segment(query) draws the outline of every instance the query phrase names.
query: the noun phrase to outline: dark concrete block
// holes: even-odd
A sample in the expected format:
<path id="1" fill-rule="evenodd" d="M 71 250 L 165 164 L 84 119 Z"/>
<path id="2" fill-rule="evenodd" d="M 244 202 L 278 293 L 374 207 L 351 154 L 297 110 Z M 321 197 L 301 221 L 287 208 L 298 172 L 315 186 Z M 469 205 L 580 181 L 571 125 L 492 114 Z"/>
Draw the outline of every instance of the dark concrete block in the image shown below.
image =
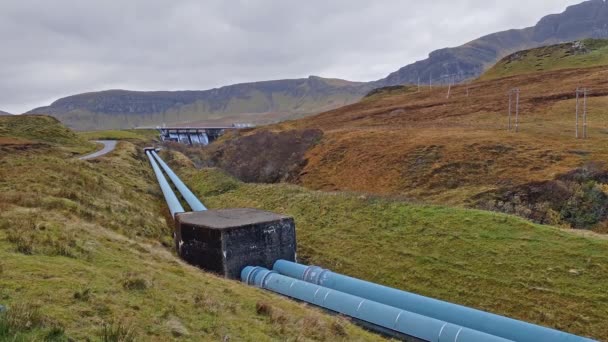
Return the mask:
<path id="1" fill-rule="evenodd" d="M 253 209 L 226 209 L 198 212 L 180 213 L 176 215 L 176 227 L 175 238 L 178 254 L 186 261 L 203 269 L 217 273 L 231 279 L 240 279 L 240 272 L 246 266 L 262 266 L 270 269 L 276 260 L 281 259 L 295 261 L 296 253 L 296 245 L 295 224 L 293 218 L 275 213 Z"/>

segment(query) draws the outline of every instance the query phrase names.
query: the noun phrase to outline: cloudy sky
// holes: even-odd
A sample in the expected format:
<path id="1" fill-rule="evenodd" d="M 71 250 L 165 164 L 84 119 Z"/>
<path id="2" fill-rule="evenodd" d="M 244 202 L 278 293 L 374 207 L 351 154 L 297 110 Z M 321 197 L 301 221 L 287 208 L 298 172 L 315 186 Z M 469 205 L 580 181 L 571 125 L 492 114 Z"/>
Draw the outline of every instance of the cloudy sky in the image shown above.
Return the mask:
<path id="1" fill-rule="evenodd" d="M 77 93 L 107 89 L 157 90 L 206 89 L 240 82 L 303 77 L 314 75 L 364 81 L 379 79 L 403 66 L 426 57 L 434 49 L 459 45 L 483 35 L 506 29 L 533 26 L 543 15 L 561 12 L 568 6 L 583 0 L 435 0 L 431 1 L 409 0 L 189 0 L 0 0 L 0 109 L 18 113 L 49 103 L 61 97 Z"/>

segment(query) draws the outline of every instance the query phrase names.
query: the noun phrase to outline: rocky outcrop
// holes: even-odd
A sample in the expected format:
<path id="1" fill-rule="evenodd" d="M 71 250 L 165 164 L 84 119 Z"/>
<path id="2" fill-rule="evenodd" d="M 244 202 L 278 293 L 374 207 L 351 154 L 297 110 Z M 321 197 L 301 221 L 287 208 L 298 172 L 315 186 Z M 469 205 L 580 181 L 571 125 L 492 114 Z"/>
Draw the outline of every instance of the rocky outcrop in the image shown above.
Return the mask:
<path id="1" fill-rule="evenodd" d="M 544 17 L 534 27 L 500 32 L 485 36 L 458 47 L 438 50 L 431 53 L 429 58 L 404 67 L 381 80 L 377 81 L 377 85 L 386 86 L 411 83 L 417 83 L 419 79 L 426 85 L 431 79 L 433 83 L 446 83 L 452 78 L 457 82 L 478 77 L 486 69 L 502 58 L 516 51 L 587 38 L 608 38 L 608 4 L 603 0 L 591 0 L 567 8 L 565 12 Z"/>

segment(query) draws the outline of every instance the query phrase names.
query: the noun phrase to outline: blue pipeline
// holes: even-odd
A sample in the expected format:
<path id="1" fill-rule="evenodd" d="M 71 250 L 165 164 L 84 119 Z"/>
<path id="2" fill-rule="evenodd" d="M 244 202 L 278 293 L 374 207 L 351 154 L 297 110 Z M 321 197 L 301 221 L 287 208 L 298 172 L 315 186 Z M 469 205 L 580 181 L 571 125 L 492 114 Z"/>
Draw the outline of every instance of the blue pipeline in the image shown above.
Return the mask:
<path id="1" fill-rule="evenodd" d="M 192 192 L 181 180 L 161 158 L 157 154 L 155 151 L 150 151 L 152 155 L 160 165 L 165 172 L 169 177 L 177 189 L 193 211 L 203 211 L 208 210 L 201 202 Z"/>
<path id="2" fill-rule="evenodd" d="M 520 342 L 590 342 L 594 340 L 509 318 L 459 305 L 422 296 L 335 273 L 315 266 L 307 266 L 279 259 L 274 265 L 273 270 L 285 276 L 297 279 L 356 296 L 402 309 L 421 315 L 430 317 L 503 338 Z"/>
<path id="3" fill-rule="evenodd" d="M 180 213 L 185 212 L 182 206 L 166 179 L 156 162 L 148 150 L 146 154 L 148 157 L 150 162 L 158 181 L 172 216 L 174 218 L 176 213 Z"/>
<path id="4" fill-rule="evenodd" d="M 504 342 L 508 340 L 432 318 L 414 313 L 345 293 L 285 276 L 261 267 L 247 266 L 241 273 L 241 278 L 243 282 L 318 306 L 382 328 L 389 331 L 394 331 L 406 336 L 430 342 Z"/>

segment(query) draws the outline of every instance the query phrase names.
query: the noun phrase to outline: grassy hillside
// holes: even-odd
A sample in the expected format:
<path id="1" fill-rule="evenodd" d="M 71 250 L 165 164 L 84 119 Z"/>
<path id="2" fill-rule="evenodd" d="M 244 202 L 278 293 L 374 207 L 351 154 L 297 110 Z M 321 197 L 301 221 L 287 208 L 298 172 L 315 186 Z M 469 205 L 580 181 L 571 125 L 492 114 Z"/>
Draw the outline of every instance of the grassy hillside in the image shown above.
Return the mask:
<path id="1" fill-rule="evenodd" d="M 8 307 L 8 312 L 0 314 L 0 340 L 17 341 L 67 340 L 114 341 L 196 341 L 205 340 L 262 341 L 294 339 L 307 340 L 379 340 L 377 336 L 365 332 L 340 318 L 328 316 L 306 306 L 236 282 L 222 279 L 184 264 L 172 254 L 171 228 L 161 194 L 141 147 L 130 142 L 120 142 L 116 151 L 93 162 L 80 161 L 71 157 L 89 148 L 78 136 L 65 129 L 53 119 L 42 117 L 20 117 L 3 123 L 0 137 L 8 144 L 0 143 L 0 304 Z M 63 133 L 61 137 L 45 136 L 49 131 Z"/>
<path id="2" fill-rule="evenodd" d="M 159 138 L 159 132 L 156 130 L 141 130 L 111 130 L 93 131 L 79 132 L 78 135 L 83 138 L 89 140 L 125 140 L 133 142 L 144 142 L 153 140 Z"/>
<path id="3" fill-rule="evenodd" d="M 252 207 L 292 214 L 296 220 L 300 261 L 319 265 L 357 277 L 544 325 L 604 340 L 608 339 L 608 326 L 604 325 L 608 308 L 608 297 L 604 280 L 608 277 L 608 239 L 594 235 L 581 235 L 547 226 L 536 225 L 515 217 L 482 211 L 411 204 L 406 202 L 356 194 L 318 192 L 287 184 L 267 185 L 241 183 L 216 169 L 195 170 L 184 156 L 176 152 L 163 153 L 180 174 L 210 208 Z"/>
<path id="4" fill-rule="evenodd" d="M 335 108 L 358 101 L 372 86 L 364 83 L 352 82 L 311 76 L 305 79 L 283 80 L 238 84 L 204 91 L 166 91 L 146 92 L 115 90 L 80 94 L 60 99 L 48 106 L 35 109 L 29 113 L 53 115 L 69 127 L 80 130 L 123 129 L 138 127 L 152 127 L 163 125 L 194 123 L 199 125 L 230 124 L 235 122 L 260 124 L 271 123 L 317 113 Z"/>
<path id="5" fill-rule="evenodd" d="M 208 161 L 207 165 L 220 166 L 233 175 L 258 161 L 257 155 L 276 156 L 296 147 L 265 144 L 254 136 L 265 137 L 268 131 L 276 135 L 315 129 L 323 131 L 323 138 L 308 149 L 298 163 L 301 167 L 296 176 L 288 178 L 292 182 L 313 189 L 331 191 L 350 191 L 403 197 L 428 203 L 485 208 L 516 214 L 539 222 L 589 229 L 604 232 L 608 231 L 608 212 L 602 204 L 608 199 L 608 167 L 608 147 L 606 140 L 608 113 L 604 109 L 608 104 L 607 65 L 593 67 L 560 69 L 472 82 L 451 87 L 449 98 L 447 86 L 424 88 L 419 92 L 411 92 L 406 89 L 385 92 L 366 98 L 358 103 L 310 117 L 241 133 L 229 141 L 204 151 L 202 159 Z M 575 91 L 577 87 L 589 87 L 588 110 L 588 139 L 575 139 Z M 512 118 L 512 131 L 508 130 L 508 92 L 515 87 L 520 87 L 519 131 L 514 133 L 515 109 Z M 280 172 L 280 161 L 269 157 L 267 163 L 257 168 L 265 173 Z M 260 142 L 249 148 L 234 148 L 247 139 Z M 237 156 L 240 163 L 226 166 L 225 160 L 234 160 Z M 214 162 L 218 155 L 222 160 Z"/>
<path id="6" fill-rule="evenodd" d="M 26 116 L 6 116 L 0 117 L 0 145 L 9 145 L 13 144 L 22 145 L 44 145 L 49 147 L 64 148 L 68 148 L 75 153 L 86 151 L 94 149 L 94 144 L 89 143 L 72 131 L 60 124 L 58 120 L 52 117 L 39 115 L 28 115 Z"/>
<path id="7" fill-rule="evenodd" d="M 517 52 L 504 58 L 480 77 L 481 80 L 487 80 L 542 71 L 547 71 L 572 68 L 581 68 L 599 66 L 608 64 L 608 40 L 594 39 L 589 39 L 557 45 L 554 45 Z"/>

